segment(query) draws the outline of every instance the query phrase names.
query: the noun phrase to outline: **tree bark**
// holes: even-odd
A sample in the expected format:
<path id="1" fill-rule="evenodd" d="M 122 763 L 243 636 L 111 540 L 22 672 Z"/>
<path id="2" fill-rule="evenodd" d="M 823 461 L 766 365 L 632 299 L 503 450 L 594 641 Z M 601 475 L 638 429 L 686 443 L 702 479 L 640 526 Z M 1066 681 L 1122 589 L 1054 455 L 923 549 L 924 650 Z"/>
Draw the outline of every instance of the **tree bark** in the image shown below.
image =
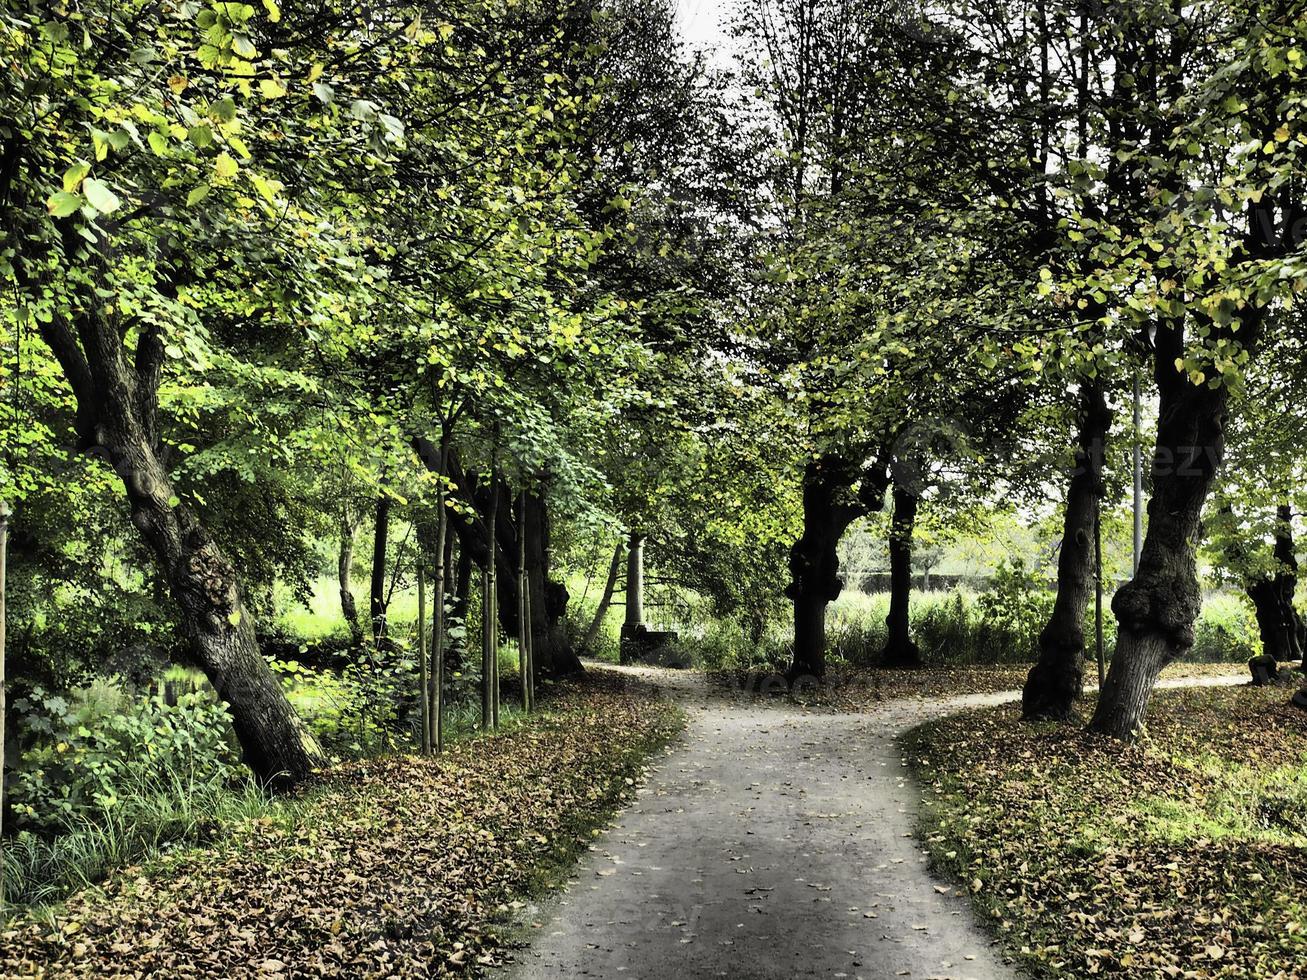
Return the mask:
<path id="1" fill-rule="evenodd" d="M 352 591 L 351 582 L 353 555 L 356 527 L 347 512 L 343 512 L 340 520 L 339 531 L 339 546 L 337 568 L 339 593 L 342 612 L 350 632 L 351 645 L 356 648 L 362 645 L 364 637 L 363 627 L 359 619 L 356 601 Z"/>
<path id="2" fill-rule="evenodd" d="M 825 615 L 828 604 L 838 598 L 843 586 L 839 573 L 837 544 L 849 525 L 859 517 L 883 505 L 883 495 L 889 479 L 885 467 L 874 468 L 864 473 L 837 456 L 827 455 L 807 464 L 803 479 L 803 533 L 791 548 L 789 559 L 791 582 L 785 593 L 794 607 L 794 656 L 787 675 L 792 683 L 804 677 L 823 679 L 826 671 L 826 646 Z M 863 486 L 855 497 L 853 488 L 861 476 Z"/>
<path id="3" fill-rule="evenodd" d="M 386 580 L 389 524 L 391 508 L 391 499 L 383 494 L 376 501 L 370 588 L 370 616 L 375 644 L 379 646 L 385 641 L 387 607 Z"/>
<path id="4" fill-rule="evenodd" d="M 1173 365 L 1185 353 L 1182 325 L 1168 322 L 1158 330 L 1154 369 L 1159 391 L 1159 425 L 1153 463 L 1153 492 L 1148 507 L 1149 522 L 1138 572 L 1113 598 L 1112 609 L 1118 621 L 1118 642 L 1091 724 L 1091 730 L 1122 739 L 1133 738 L 1142 727 L 1149 699 L 1161 670 L 1194 645 L 1193 624 L 1202 606 L 1196 571 L 1196 550 L 1200 535 L 1202 510 L 1223 455 L 1228 388 L 1196 385 Z"/>
<path id="5" fill-rule="evenodd" d="M 1058 561 L 1057 594 L 1051 616 L 1039 635 L 1039 658 L 1026 679 L 1022 700 L 1023 718 L 1067 720 L 1083 692 L 1083 669 L 1086 640 L 1084 630 L 1085 615 L 1095 588 L 1095 519 L 1102 492 L 1102 466 L 1104 447 L 1112 419 L 1101 387 L 1087 383 L 1082 390 L 1075 461 L 1067 492 L 1062 541 Z"/>
<path id="6" fill-rule="evenodd" d="M 106 460 L 123 481 L 132 521 L 150 550 L 177 606 L 179 623 L 194 658 L 228 708 L 246 762 L 259 779 L 269 785 L 286 785 L 306 778 L 325 761 L 318 744 L 296 714 L 262 656 L 234 567 L 188 506 L 179 501 L 164 464 L 158 430 L 158 390 L 165 358 L 162 335 L 151 329 L 138 338 L 134 353 L 125 348 L 118 325 L 99 314 L 100 301 L 92 297 L 81 306 L 84 311 L 75 324 L 56 318 L 41 324 L 42 335 L 61 365 L 77 399 L 77 430 L 80 446 Z M 97 260 L 68 221 L 64 223 L 66 261 L 91 267 Z"/>
<path id="7" fill-rule="evenodd" d="M 896 484 L 893 492 L 894 508 L 888 544 L 891 586 L 889 611 L 886 619 L 887 631 L 887 642 L 882 654 L 882 662 L 886 667 L 905 668 L 921 666 L 920 650 L 910 636 L 910 600 L 912 584 L 911 558 L 912 554 L 912 538 L 919 501 L 918 496 Z"/>
<path id="8" fill-rule="evenodd" d="M 1263 648 L 1263 654 L 1272 657 L 1278 662 L 1301 662 L 1305 670 L 1302 619 L 1294 605 L 1297 582 L 1297 564 L 1291 525 L 1292 511 L 1288 504 L 1278 507 L 1275 534 L 1274 555 L 1279 567 L 1274 575 L 1254 581 L 1247 586 L 1246 591 L 1253 604 Z"/>
<path id="9" fill-rule="evenodd" d="M 449 613 L 449 619 L 458 621 L 461 627 L 461 635 L 456 639 L 450 639 L 446 656 L 446 670 L 451 674 L 463 671 L 466 667 L 466 659 L 468 647 L 467 622 L 470 602 L 474 565 L 471 554 L 467 548 L 459 546 L 453 593 Z M 454 536 L 447 533 L 447 555 L 452 551 Z"/>
<path id="10" fill-rule="evenodd" d="M 622 541 L 618 540 L 608 572 L 603 593 L 594 615 L 580 644 L 579 653 L 584 653 L 591 647 L 598 635 L 610 606 L 620 572 L 624 549 Z"/>

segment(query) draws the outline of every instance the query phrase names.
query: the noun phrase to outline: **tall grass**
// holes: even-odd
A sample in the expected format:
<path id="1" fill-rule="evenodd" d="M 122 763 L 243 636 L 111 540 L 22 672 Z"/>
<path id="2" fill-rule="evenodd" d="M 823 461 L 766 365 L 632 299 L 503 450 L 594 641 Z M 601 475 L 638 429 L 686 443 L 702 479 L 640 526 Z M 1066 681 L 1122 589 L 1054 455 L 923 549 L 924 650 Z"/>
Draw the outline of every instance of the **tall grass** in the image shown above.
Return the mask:
<path id="1" fill-rule="evenodd" d="M 272 816 L 286 821 L 297 801 L 270 797 L 250 780 L 228 787 L 189 781 L 184 774 L 171 773 L 124 788 L 121 805 L 98 815 L 72 817 L 50 838 L 24 830 L 6 842 L 3 856 L 6 901 L 15 906 L 40 907 L 57 901 L 76 891 L 100 883 L 113 870 L 153 858 L 174 849 L 215 840 L 238 822 Z"/>

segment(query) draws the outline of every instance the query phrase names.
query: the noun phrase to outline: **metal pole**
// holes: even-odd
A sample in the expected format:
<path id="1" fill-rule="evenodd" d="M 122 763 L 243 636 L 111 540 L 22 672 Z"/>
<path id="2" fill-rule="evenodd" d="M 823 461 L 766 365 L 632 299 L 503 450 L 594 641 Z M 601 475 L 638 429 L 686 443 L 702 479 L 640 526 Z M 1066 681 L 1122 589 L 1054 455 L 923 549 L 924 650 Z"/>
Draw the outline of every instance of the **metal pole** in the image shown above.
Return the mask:
<path id="1" fill-rule="evenodd" d="M 6 612 L 5 604 L 6 582 L 6 561 L 8 525 L 11 512 L 7 502 L 0 500 L 0 922 L 4 921 L 6 911 L 5 900 L 5 880 L 4 876 L 5 860 L 3 839 L 3 800 L 4 778 L 6 705 L 5 690 L 5 634 Z"/>
<path id="2" fill-rule="evenodd" d="M 1143 536 L 1143 477 L 1142 450 L 1140 434 L 1141 428 L 1141 394 L 1139 373 L 1137 367 L 1134 372 L 1133 385 L 1133 536 L 1133 573 L 1137 575 L 1141 559 Z"/>

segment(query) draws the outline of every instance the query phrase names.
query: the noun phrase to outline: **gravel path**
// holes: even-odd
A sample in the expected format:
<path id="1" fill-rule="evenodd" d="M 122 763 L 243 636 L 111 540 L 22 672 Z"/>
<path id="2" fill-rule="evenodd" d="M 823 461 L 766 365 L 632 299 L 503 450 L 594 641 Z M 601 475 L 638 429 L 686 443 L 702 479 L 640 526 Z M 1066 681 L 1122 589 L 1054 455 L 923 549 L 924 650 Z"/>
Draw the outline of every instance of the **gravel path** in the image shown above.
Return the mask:
<path id="1" fill-rule="evenodd" d="M 918 797 L 895 742 L 897 735 L 926 720 L 960 709 L 1012 701 L 1014 693 L 888 702 L 869 714 L 826 714 L 752 701 L 708 697 L 694 674 L 627 668 L 682 701 L 690 717 L 687 732 L 657 764 L 637 801 L 596 844 L 562 897 L 554 905 L 527 910 L 526 925 L 539 925 L 510 974 L 522 980 L 564 980 L 571 977 L 695 980 L 699 978 L 968 978 L 1000 980 L 1018 975 L 972 918 L 966 897 L 929 874 L 923 852 L 911 837 Z"/>

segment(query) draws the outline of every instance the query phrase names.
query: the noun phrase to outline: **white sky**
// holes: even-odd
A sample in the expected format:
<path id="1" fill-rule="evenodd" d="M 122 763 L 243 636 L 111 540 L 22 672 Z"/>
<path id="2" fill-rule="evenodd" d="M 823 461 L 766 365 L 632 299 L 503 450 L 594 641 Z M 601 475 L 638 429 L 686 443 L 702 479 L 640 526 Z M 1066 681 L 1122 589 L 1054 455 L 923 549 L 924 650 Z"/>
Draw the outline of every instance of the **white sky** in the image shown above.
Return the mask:
<path id="1" fill-rule="evenodd" d="M 725 42 L 724 25 L 733 0 L 677 0 L 678 10 L 678 17 L 683 35 L 692 47 L 719 51 Z"/>

